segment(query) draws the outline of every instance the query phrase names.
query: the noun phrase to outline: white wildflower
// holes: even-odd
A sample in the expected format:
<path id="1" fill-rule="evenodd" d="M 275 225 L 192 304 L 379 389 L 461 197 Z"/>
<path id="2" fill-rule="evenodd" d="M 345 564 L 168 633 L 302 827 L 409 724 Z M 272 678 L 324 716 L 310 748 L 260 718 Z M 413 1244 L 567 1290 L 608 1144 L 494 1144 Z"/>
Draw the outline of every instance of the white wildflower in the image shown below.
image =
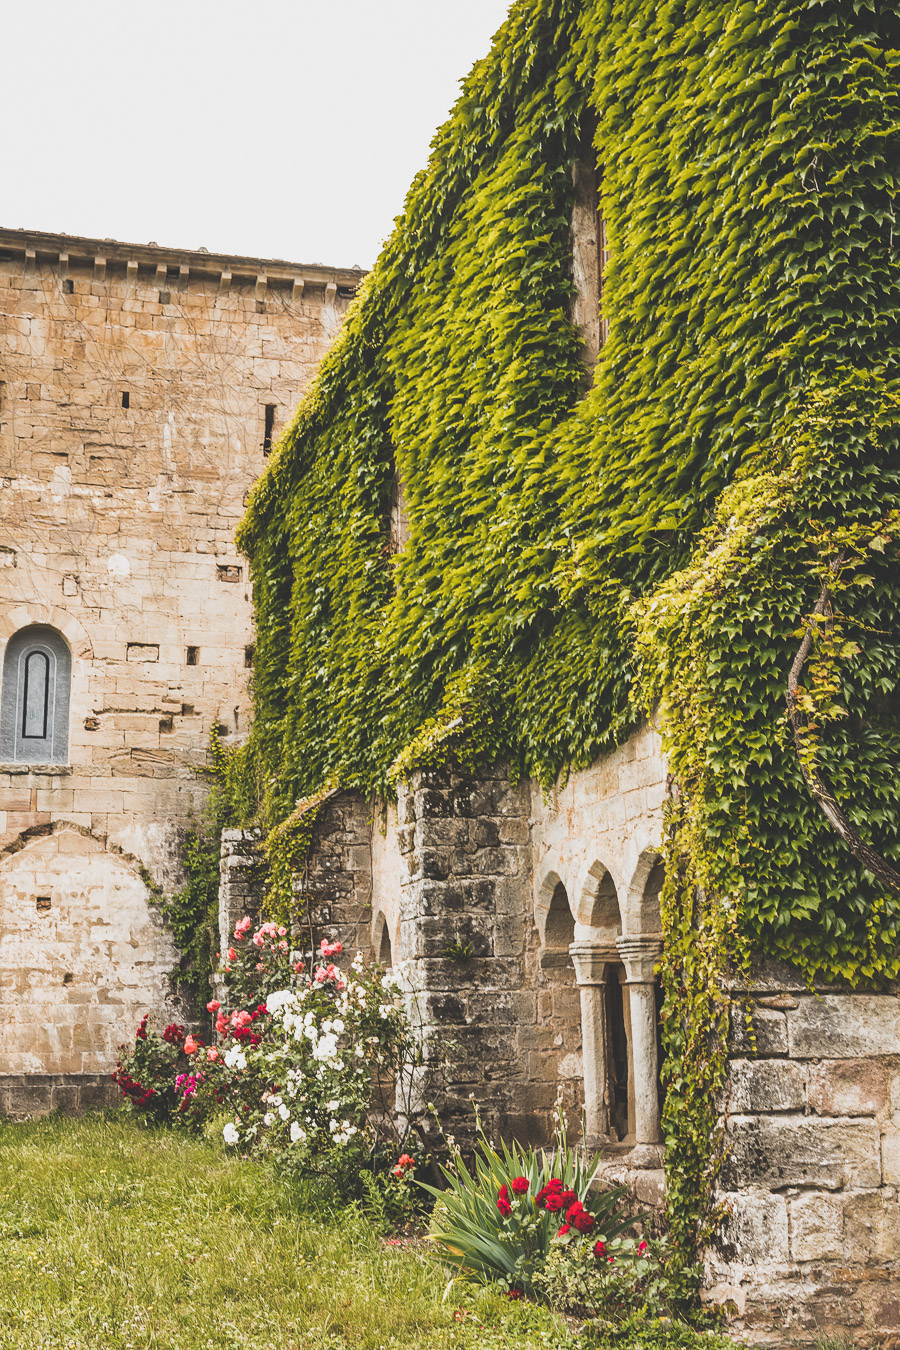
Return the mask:
<path id="1" fill-rule="evenodd" d="M 223 1137 L 226 1144 L 233 1145 L 239 1143 L 239 1134 L 236 1125 L 229 1121 L 223 1128 Z"/>

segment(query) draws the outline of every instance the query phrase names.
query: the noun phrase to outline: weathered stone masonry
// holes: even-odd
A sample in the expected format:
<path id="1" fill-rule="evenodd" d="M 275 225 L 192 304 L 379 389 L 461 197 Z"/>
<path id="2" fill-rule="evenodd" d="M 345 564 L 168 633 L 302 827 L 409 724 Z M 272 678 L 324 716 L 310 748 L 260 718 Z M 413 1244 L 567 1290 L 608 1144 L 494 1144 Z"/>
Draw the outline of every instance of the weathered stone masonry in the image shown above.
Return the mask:
<path id="1" fill-rule="evenodd" d="M 148 1008 L 169 1015 L 167 980 L 176 955 L 150 900 L 148 879 L 169 891 L 179 883 L 178 831 L 203 800 L 204 788 L 194 769 L 206 761 L 210 729 L 217 723 L 226 737 L 241 737 L 250 718 L 247 679 L 254 639 L 246 563 L 235 553 L 234 530 L 265 455 L 339 327 L 359 272 L 0 229 L 0 641 L 12 661 L 17 646 L 46 648 L 53 694 L 47 715 L 66 721 L 50 763 L 34 758 L 42 742 L 17 722 L 29 687 L 24 667 L 7 671 L 0 725 L 6 747 L 0 767 L 0 1108 L 16 1113 L 55 1105 L 82 1106 L 104 1092 L 117 1047 Z M 30 668 L 33 719 L 42 717 L 43 657 Z"/>
<path id="2" fill-rule="evenodd" d="M 419 772 L 400 788 L 396 806 L 366 803 L 355 793 L 334 792 L 319 813 L 299 891 L 310 898 L 314 941 L 327 934 L 379 957 L 401 972 L 426 1039 L 428 1062 L 420 1086 L 422 1101 L 434 1103 L 446 1132 L 471 1140 L 475 1101 L 489 1135 L 544 1143 L 559 1093 L 576 1138 L 583 1109 L 591 1143 L 604 1149 L 608 1179 L 627 1182 L 643 1205 L 660 1206 L 664 1188 L 660 1138 L 654 966 L 660 953 L 660 845 L 666 773 L 656 734 L 646 727 L 623 746 L 545 795 L 535 783 L 512 784 L 502 767 L 476 776 L 452 767 Z M 900 1006 L 895 993 L 811 992 L 787 970 L 763 966 L 748 986 L 737 988 L 728 1092 L 721 1106 L 729 1150 L 719 1197 L 729 1210 L 721 1242 L 708 1254 L 706 1296 L 731 1310 L 736 1330 L 748 1343 L 784 1346 L 810 1341 L 817 1333 L 853 1334 L 859 1347 L 900 1346 Z"/>

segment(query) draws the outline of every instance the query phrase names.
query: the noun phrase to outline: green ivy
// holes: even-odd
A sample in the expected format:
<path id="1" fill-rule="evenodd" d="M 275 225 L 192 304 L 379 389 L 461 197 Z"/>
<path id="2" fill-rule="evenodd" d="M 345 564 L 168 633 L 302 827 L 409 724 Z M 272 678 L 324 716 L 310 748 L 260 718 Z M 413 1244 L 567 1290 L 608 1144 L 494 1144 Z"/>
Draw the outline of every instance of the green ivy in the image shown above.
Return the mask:
<path id="1" fill-rule="evenodd" d="M 841 645 L 809 664 L 810 704 L 826 714 L 815 734 L 816 763 L 856 826 L 887 860 L 900 861 L 898 555 L 885 524 L 900 505 L 900 283 L 893 232 L 900 160 L 900 13 L 884 0 L 518 0 L 487 58 L 475 67 L 335 345 L 252 495 L 239 540 L 252 565 L 258 621 L 252 747 L 273 826 L 329 781 L 377 794 L 416 764 L 463 752 L 474 764 L 503 760 L 546 783 L 621 743 L 643 716 L 656 716 L 680 795 L 669 813 L 665 975 L 670 1206 L 679 1233 L 696 1221 L 714 1178 L 716 1147 L 709 1121 L 723 1077 L 728 970 L 759 950 L 792 961 L 810 978 L 883 981 L 899 974 L 900 896 L 885 893 L 831 831 L 805 787 L 783 710 L 786 675 L 834 548 L 849 529 L 868 559 L 839 592 Z M 579 335 L 570 321 L 571 166 L 592 126 L 611 258 L 603 289 L 608 334 L 589 394 L 584 397 Z M 404 483 L 411 538 L 397 558 L 388 546 L 393 483 Z"/>

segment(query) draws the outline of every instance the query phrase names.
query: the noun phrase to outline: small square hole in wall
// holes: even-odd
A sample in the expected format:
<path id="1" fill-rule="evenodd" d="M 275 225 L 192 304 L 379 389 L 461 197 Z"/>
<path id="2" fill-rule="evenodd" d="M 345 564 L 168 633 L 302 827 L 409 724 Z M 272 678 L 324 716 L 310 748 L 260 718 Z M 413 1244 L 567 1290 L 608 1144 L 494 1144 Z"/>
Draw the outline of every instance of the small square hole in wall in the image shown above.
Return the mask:
<path id="1" fill-rule="evenodd" d="M 217 576 L 219 581 L 230 583 L 240 583 L 242 576 L 242 570 L 240 566 L 217 564 Z"/>
<path id="2" fill-rule="evenodd" d="M 47 896 L 38 896 L 36 899 L 36 908 L 38 912 L 45 912 L 51 910 L 51 897 Z"/>
<path id="3" fill-rule="evenodd" d="M 129 391 L 123 391 L 121 397 L 121 405 L 123 409 L 129 409 L 130 405 L 130 395 Z"/>
<path id="4" fill-rule="evenodd" d="M 69 986 L 73 983 L 74 979 L 74 974 L 70 972 L 65 972 L 63 978 L 63 982 L 64 986 Z"/>
<path id="5" fill-rule="evenodd" d="M 159 719 L 159 731 L 162 733 L 173 732 L 173 719 L 172 714 Z"/>
<path id="6" fill-rule="evenodd" d="M 195 646 L 188 646 L 186 656 L 186 664 L 190 666 L 197 666 L 199 663 L 199 647 Z"/>
<path id="7" fill-rule="evenodd" d="M 74 282 L 72 278 L 67 278 L 64 282 L 64 289 L 65 293 L 70 294 L 74 294 Z"/>
<path id="8" fill-rule="evenodd" d="M 192 716 L 195 710 L 193 705 L 186 703 L 182 703 L 181 714 L 183 717 Z"/>
<path id="9" fill-rule="evenodd" d="M 244 648 L 244 668 L 252 668 L 254 659 L 254 645 L 250 645 Z"/>
<path id="10" fill-rule="evenodd" d="M 264 314 L 266 311 L 266 302 L 262 300 L 256 300 L 256 309 L 257 313 Z"/>
<path id="11" fill-rule="evenodd" d="M 171 293 L 166 290 L 159 290 L 159 303 L 162 305 L 168 305 L 171 300 Z"/>

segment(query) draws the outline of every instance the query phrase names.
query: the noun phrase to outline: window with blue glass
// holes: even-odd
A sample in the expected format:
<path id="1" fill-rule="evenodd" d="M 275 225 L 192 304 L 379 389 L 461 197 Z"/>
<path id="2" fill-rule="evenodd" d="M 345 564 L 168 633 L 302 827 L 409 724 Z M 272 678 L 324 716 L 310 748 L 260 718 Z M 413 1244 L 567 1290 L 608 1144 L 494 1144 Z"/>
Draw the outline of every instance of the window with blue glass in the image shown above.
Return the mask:
<path id="1" fill-rule="evenodd" d="M 7 644 L 3 664 L 2 699 L 0 703 L 0 759 L 9 762 L 64 764 L 68 762 L 71 655 L 67 642 L 58 631 L 46 625 L 33 625 L 14 634 Z"/>

